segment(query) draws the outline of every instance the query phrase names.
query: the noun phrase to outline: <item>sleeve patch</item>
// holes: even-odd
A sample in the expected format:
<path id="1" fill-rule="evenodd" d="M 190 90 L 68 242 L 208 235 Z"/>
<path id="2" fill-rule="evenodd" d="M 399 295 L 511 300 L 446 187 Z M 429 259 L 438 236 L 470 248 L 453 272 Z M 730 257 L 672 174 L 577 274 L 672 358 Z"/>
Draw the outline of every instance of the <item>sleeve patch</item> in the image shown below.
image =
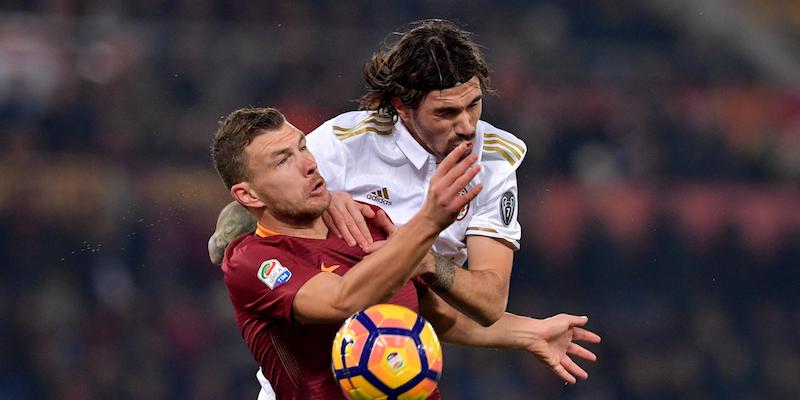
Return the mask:
<path id="1" fill-rule="evenodd" d="M 500 200 L 500 212 L 502 220 L 505 226 L 508 226 L 512 221 L 514 215 L 516 202 L 514 194 L 510 191 L 506 191 L 502 196 Z"/>
<path id="2" fill-rule="evenodd" d="M 271 290 L 287 282 L 291 278 L 292 274 L 290 270 L 282 265 L 277 259 L 271 259 L 263 262 L 258 269 L 257 274 L 258 279 L 265 283 Z"/>

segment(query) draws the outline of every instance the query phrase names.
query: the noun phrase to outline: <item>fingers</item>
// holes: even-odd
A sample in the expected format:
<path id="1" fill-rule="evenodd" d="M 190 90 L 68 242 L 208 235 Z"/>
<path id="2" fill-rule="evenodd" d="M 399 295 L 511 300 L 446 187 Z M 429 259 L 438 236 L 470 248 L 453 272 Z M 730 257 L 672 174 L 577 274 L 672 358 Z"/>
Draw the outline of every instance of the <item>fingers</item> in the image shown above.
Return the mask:
<path id="1" fill-rule="evenodd" d="M 582 341 L 592 343 L 601 343 L 601 337 L 593 332 L 590 331 L 583 328 L 579 328 L 575 327 L 573 331 L 573 340 L 578 341 Z"/>
<path id="2" fill-rule="evenodd" d="M 565 355 L 561 361 L 561 365 L 565 368 L 567 372 L 583 380 L 588 379 L 588 373 L 573 361 L 570 357 Z"/>
<path id="3" fill-rule="evenodd" d="M 457 194 L 463 188 L 477 175 L 480 170 L 480 165 L 476 164 L 478 156 L 473 154 L 460 161 L 453 167 L 449 171 L 437 169 L 437 173 L 441 174 L 440 176 L 431 178 L 433 183 L 435 178 L 436 185 L 440 185 L 441 193 L 445 196 L 451 197 Z"/>
<path id="4" fill-rule="evenodd" d="M 333 224 L 340 234 L 340 237 L 351 247 L 355 246 L 357 243 L 347 225 L 345 213 L 337 207 L 337 205 L 332 202 L 328 208 L 328 212 L 333 222 Z"/>
<path id="5" fill-rule="evenodd" d="M 361 210 L 361 214 L 366 218 L 374 218 L 376 214 L 375 213 L 375 212 L 371 207 L 367 205 L 361 204 L 360 206 Z"/>
<path id="6" fill-rule="evenodd" d="M 437 169 L 443 171 L 444 174 L 448 171 L 466 154 L 467 149 L 467 145 L 462 143 L 447 155 L 439 165 Z"/>
<path id="7" fill-rule="evenodd" d="M 569 383 L 574 384 L 577 382 L 576 378 L 569 373 L 562 365 L 558 365 L 552 368 L 552 370 L 560 377 L 565 381 Z"/>
<path id="8" fill-rule="evenodd" d="M 335 225 L 332 219 L 327 210 L 321 215 L 325 224 L 333 234 L 339 238 L 342 238 L 342 236 L 338 229 Z"/>
<path id="9" fill-rule="evenodd" d="M 479 172 L 481 168 L 480 165 L 476 165 L 477 156 L 473 154 L 465 158 L 454 165 L 448 167 L 440 165 L 437 169 L 437 175 L 432 180 L 431 191 L 437 193 L 437 197 L 443 200 L 444 203 L 451 203 L 455 208 L 459 209 L 476 197 L 482 189 L 482 185 L 477 185 L 463 196 L 459 196 L 459 192 L 469 184 Z"/>
<path id="10" fill-rule="evenodd" d="M 352 200 L 351 200 L 346 203 L 346 209 L 352 221 L 352 226 L 355 232 L 351 232 L 354 238 L 359 244 L 360 247 L 364 248 L 368 244 L 373 242 L 372 237 L 362 211 L 363 205 L 359 204 Z"/>
<path id="11" fill-rule="evenodd" d="M 575 343 L 571 343 L 567 349 L 567 353 L 574 355 L 588 361 L 594 362 L 597 358 L 595 354 L 583 347 Z"/>
<path id="12" fill-rule="evenodd" d="M 394 233 L 397 229 L 383 210 L 379 210 L 376 214 L 375 220 L 379 227 L 390 235 Z"/>

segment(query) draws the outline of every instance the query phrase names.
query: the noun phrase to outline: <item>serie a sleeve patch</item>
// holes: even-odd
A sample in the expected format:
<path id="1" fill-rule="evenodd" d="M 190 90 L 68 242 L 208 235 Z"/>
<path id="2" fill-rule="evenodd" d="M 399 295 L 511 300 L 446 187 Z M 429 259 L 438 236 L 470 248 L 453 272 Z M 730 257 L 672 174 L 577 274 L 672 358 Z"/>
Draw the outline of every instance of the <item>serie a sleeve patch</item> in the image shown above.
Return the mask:
<path id="1" fill-rule="evenodd" d="M 258 269 L 257 274 L 258 279 L 265 283 L 271 290 L 287 282 L 291 278 L 292 274 L 290 270 L 282 265 L 277 259 L 270 259 L 263 262 Z"/>

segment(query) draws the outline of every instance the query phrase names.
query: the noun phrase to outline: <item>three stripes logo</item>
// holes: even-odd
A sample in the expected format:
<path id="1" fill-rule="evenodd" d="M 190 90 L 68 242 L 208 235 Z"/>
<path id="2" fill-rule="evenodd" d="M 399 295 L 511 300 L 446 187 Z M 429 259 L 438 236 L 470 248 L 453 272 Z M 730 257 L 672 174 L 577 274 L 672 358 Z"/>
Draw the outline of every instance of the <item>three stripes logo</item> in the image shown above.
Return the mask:
<path id="1" fill-rule="evenodd" d="M 500 135 L 496 133 L 485 133 L 484 135 L 483 150 L 496 153 L 503 157 L 508 162 L 513 165 L 519 162 L 524 156 L 526 152 L 526 148 L 522 145 Z"/>
<path id="2" fill-rule="evenodd" d="M 366 197 L 368 199 L 384 205 L 392 205 L 389 195 L 388 189 L 384 187 L 384 188 L 368 193 Z"/>
<path id="3" fill-rule="evenodd" d="M 370 132 L 384 136 L 392 134 L 394 123 L 389 119 L 383 118 L 372 114 L 371 116 L 363 120 L 351 127 L 333 126 L 332 128 L 337 139 L 343 141 L 348 138 L 361 135 L 365 133 Z"/>

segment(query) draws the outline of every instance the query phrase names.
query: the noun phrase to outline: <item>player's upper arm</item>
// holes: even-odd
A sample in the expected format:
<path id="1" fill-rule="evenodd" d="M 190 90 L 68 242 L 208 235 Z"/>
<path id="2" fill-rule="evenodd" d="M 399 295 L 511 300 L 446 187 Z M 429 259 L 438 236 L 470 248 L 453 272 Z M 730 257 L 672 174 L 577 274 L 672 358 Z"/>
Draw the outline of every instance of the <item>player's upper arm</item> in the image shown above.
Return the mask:
<path id="1" fill-rule="evenodd" d="M 292 306 L 293 317 L 296 322 L 303 324 L 339 323 L 350 316 L 354 311 L 338 294 L 342 284 L 343 277 L 331 272 L 320 272 L 306 282 L 298 291 L 294 299 Z"/>
<path id="2" fill-rule="evenodd" d="M 469 236 L 467 239 L 467 245 L 468 265 L 470 271 L 483 271 L 491 273 L 495 279 L 485 279 L 486 284 L 495 283 L 497 286 L 498 294 L 503 294 L 504 300 L 502 310 L 505 310 L 505 304 L 507 303 L 510 284 L 510 279 L 513 262 L 513 251 L 506 241 L 490 237 L 482 236 Z"/>

